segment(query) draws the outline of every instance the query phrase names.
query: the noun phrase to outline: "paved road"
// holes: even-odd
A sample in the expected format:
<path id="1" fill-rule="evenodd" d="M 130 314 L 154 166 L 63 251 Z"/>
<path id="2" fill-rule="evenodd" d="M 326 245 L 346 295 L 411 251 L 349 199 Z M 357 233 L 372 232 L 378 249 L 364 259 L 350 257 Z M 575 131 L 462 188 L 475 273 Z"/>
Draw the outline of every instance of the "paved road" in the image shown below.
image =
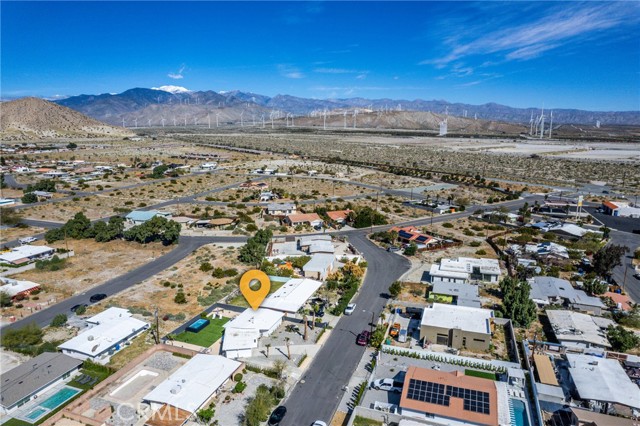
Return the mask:
<path id="1" fill-rule="evenodd" d="M 71 306 L 83 303 L 89 304 L 89 299 L 92 294 L 101 293 L 111 296 L 124 290 L 168 268 L 184 258 L 195 250 L 203 245 L 211 243 L 235 242 L 242 241 L 244 237 L 189 237 L 181 236 L 179 245 L 172 251 L 131 271 L 110 280 L 82 294 L 64 300 L 46 309 L 37 312 L 24 319 L 6 326 L 6 328 L 19 328 L 33 322 L 42 327 L 49 325 L 54 316 L 60 313 L 69 314 Z"/>
<path id="2" fill-rule="evenodd" d="M 622 265 L 616 267 L 613 271 L 613 278 L 619 285 L 624 286 L 625 290 L 635 303 L 640 303 L 640 280 L 633 276 L 635 271 L 631 263 L 634 251 L 640 246 L 640 235 L 618 231 L 611 231 L 610 235 L 611 239 L 610 244 L 623 245 L 629 247 L 630 251 L 622 258 Z M 626 281 L 625 278 L 625 270 L 626 272 Z"/>
<path id="3" fill-rule="evenodd" d="M 362 330 L 369 329 L 373 313 L 376 321 L 387 300 L 384 295 L 387 291 L 390 283 L 399 278 L 410 266 L 409 261 L 404 257 L 386 252 L 368 241 L 364 232 L 360 231 L 348 232 L 349 240 L 366 258 L 369 266 L 360 294 L 354 300 L 357 305 L 354 315 L 342 317 L 302 378 L 294 388 L 286 401 L 288 412 L 281 425 L 286 426 L 295 426 L 310 425 L 315 420 L 323 420 L 328 423 L 332 417 L 343 395 L 342 387 L 346 385 L 364 352 L 364 348 L 355 344 L 356 337 Z"/>

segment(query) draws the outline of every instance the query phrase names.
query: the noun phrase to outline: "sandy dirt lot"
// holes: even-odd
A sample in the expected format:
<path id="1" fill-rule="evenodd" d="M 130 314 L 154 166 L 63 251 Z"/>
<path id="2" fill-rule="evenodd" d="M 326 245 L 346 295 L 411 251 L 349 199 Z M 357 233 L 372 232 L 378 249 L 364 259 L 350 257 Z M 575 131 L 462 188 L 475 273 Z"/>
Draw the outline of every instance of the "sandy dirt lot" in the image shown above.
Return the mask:
<path id="1" fill-rule="evenodd" d="M 175 321 L 170 319 L 161 321 L 161 332 L 166 333 L 171 331 L 185 320 L 199 313 L 204 309 L 237 289 L 236 279 L 248 268 L 237 260 L 237 249 L 233 247 L 223 246 L 213 244 L 202 247 L 172 267 L 141 283 L 134 288 L 125 291 L 109 299 L 109 303 L 128 308 L 134 307 L 134 311 L 142 309 L 152 311 L 153 307 L 158 307 L 160 317 L 173 316 L 183 314 L 184 319 Z M 206 262 L 213 268 L 236 269 L 239 274 L 232 277 L 214 278 L 211 271 L 201 271 L 201 265 Z M 187 302 L 183 304 L 178 304 L 173 300 L 180 289 L 184 292 Z"/>
<path id="2" fill-rule="evenodd" d="M 106 243 L 98 243 L 92 240 L 68 240 L 68 248 L 76 253 L 67 262 L 65 268 L 57 271 L 43 271 L 33 270 L 14 275 L 10 278 L 32 281 L 41 284 L 42 291 L 37 295 L 21 302 L 22 308 L 13 307 L 5 308 L 2 315 L 14 315 L 18 317 L 26 317 L 31 314 L 32 310 L 45 307 L 49 304 L 88 290 L 137 267 L 171 250 L 171 247 L 164 247 L 159 242 L 145 245 L 119 240 Z M 58 242 L 50 245 L 51 247 L 66 248 L 65 242 Z"/>

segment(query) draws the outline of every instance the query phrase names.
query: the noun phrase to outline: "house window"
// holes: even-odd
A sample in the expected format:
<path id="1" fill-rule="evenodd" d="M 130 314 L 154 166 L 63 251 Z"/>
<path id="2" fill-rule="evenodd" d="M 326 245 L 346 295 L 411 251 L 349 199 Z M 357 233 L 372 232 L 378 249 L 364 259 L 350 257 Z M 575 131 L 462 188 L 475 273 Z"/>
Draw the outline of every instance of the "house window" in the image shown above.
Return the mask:
<path id="1" fill-rule="evenodd" d="M 477 342 L 481 342 L 484 343 L 487 342 L 483 339 L 478 339 L 474 338 L 473 340 Z"/>
<path id="2" fill-rule="evenodd" d="M 462 340 L 462 344 L 465 348 L 466 346 L 466 337 L 463 337 Z"/>

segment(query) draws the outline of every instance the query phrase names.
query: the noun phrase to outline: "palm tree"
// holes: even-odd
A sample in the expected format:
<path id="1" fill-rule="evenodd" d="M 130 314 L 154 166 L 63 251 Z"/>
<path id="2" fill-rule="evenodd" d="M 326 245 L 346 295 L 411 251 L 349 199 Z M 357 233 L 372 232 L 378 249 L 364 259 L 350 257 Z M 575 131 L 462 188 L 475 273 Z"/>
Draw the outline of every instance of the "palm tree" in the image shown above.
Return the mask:
<path id="1" fill-rule="evenodd" d="M 307 317 L 306 313 L 303 317 L 304 327 L 304 331 L 303 340 L 305 341 L 307 340 L 308 330 L 308 324 Z"/>
<path id="2" fill-rule="evenodd" d="M 268 359 L 270 350 L 271 345 L 272 344 L 268 343 L 266 345 L 265 343 L 266 352 L 266 356 Z"/>
<path id="3" fill-rule="evenodd" d="M 291 360 L 290 347 L 290 338 L 288 337 L 285 338 L 286 348 L 287 346 L 288 359 Z"/>

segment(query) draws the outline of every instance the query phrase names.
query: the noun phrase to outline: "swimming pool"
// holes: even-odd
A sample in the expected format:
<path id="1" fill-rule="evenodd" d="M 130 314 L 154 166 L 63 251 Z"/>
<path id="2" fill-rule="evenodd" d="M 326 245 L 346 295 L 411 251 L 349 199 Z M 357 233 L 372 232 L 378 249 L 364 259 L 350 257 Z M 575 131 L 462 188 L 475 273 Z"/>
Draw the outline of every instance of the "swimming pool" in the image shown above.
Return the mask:
<path id="1" fill-rule="evenodd" d="M 521 400 L 515 399 L 510 399 L 511 403 L 511 422 L 512 426 L 529 426 L 527 412 L 525 404 Z"/>
<path id="2" fill-rule="evenodd" d="M 32 410 L 21 416 L 25 420 L 34 423 L 44 416 L 57 408 L 80 392 L 80 390 L 72 387 L 64 387 L 40 403 L 33 407 Z"/>
<path id="3" fill-rule="evenodd" d="M 29 412 L 25 417 L 31 421 L 35 421 L 48 411 L 47 410 L 43 408 L 39 407 Z"/>
<path id="4" fill-rule="evenodd" d="M 186 331 L 197 333 L 207 326 L 211 322 L 207 319 L 202 318 L 197 320 L 187 327 Z"/>

